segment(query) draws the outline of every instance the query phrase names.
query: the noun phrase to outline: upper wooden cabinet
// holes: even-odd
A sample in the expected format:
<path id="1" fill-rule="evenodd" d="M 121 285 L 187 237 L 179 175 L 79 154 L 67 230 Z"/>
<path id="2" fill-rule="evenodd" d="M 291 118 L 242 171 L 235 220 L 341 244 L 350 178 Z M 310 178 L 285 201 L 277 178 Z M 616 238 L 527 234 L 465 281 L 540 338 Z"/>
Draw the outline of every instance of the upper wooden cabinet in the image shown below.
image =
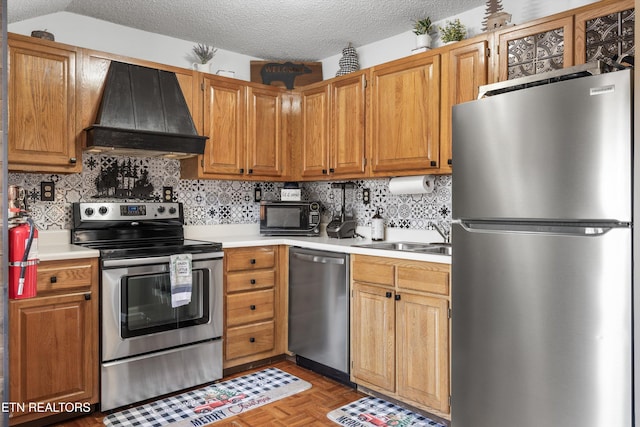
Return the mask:
<path id="1" fill-rule="evenodd" d="M 371 68 L 369 133 L 372 176 L 385 176 L 429 173 L 439 168 L 440 110 L 440 54 L 424 53 Z"/>
<path id="2" fill-rule="evenodd" d="M 194 179 L 210 178 L 217 179 L 281 179 L 285 177 L 287 161 L 283 125 L 285 121 L 283 115 L 284 91 L 278 88 L 251 84 L 238 80 L 207 74 L 202 76 L 203 102 L 202 116 L 203 134 L 209 137 L 203 156 L 182 160 L 182 177 Z"/>
<path id="3" fill-rule="evenodd" d="M 451 139 L 452 121 L 452 106 L 477 99 L 480 86 L 488 83 L 488 60 L 489 46 L 488 38 L 475 38 L 451 45 L 450 49 L 442 53 L 441 107 L 440 168 L 439 173 L 452 173 L 452 143 Z"/>
<path id="4" fill-rule="evenodd" d="M 300 158 L 301 170 L 300 174 L 303 179 L 326 179 L 363 177 L 365 173 L 365 161 L 366 71 L 359 71 L 308 87 L 301 91 L 301 111 L 300 126 L 302 135 L 301 140 Z"/>
<path id="5" fill-rule="evenodd" d="M 8 76 L 8 170 L 66 173 L 78 172 L 82 169 L 81 152 L 76 132 L 76 96 L 77 74 L 76 62 L 78 54 L 78 48 L 18 35 L 10 34 L 8 38 L 9 71 Z"/>

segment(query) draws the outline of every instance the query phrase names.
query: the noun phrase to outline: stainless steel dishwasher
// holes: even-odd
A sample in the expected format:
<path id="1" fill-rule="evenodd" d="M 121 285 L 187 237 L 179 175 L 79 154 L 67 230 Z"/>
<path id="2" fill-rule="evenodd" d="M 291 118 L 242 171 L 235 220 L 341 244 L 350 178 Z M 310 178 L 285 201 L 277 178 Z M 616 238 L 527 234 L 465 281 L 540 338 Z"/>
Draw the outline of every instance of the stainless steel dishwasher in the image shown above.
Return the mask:
<path id="1" fill-rule="evenodd" d="M 343 383 L 350 385 L 349 376 L 349 255 L 347 254 L 292 247 L 289 252 L 289 308 L 288 343 L 289 351 L 295 353 L 297 364 Z"/>

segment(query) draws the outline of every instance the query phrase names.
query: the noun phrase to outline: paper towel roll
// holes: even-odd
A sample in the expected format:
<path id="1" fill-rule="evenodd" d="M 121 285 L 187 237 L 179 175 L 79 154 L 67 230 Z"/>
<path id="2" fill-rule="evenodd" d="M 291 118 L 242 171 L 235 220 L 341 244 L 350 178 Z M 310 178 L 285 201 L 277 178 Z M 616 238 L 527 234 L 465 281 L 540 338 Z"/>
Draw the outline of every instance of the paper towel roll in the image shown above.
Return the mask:
<path id="1" fill-rule="evenodd" d="M 435 177 L 431 175 L 423 175 L 421 176 L 412 176 L 393 178 L 390 179 L 388 187 L 391 194 L 424 194 L 433 192 L 434 188 Z"/>

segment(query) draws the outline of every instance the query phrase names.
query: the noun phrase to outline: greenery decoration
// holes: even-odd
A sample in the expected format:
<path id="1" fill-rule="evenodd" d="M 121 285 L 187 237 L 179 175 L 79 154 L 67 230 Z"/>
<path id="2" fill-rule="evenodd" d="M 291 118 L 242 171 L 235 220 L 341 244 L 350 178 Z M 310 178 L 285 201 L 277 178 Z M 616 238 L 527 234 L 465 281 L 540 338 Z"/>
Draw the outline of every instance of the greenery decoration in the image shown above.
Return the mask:
<path id="1" fill-rule="evenodd" d="M 418 35 L 427 34 L 431 31 L 432 25 L 431 21 L 429 17 L 427 17 L 420 20 L 415 21 L 414 24 L 414 28 L 413 30 L 414 34 Z"/>
<path id="2" fill-rule="evenodd" d="M 454 19 L 456 20 L 446 22 L 445 27 L 438 27 L 441 34 L 441 39 L 444 43 L 463 40 L 466 36 L 466 27 L 461 23 L 459 19 Z"/>
<path id="3" fill-rule="evenodd" d="M 217 50 L 217 49 L 211 46 L 206 45 L 202 44 L 198 44 L 193 47 L 193 52 L 200 62 L 202 64 L 207 64 L 214 56 Z"/>

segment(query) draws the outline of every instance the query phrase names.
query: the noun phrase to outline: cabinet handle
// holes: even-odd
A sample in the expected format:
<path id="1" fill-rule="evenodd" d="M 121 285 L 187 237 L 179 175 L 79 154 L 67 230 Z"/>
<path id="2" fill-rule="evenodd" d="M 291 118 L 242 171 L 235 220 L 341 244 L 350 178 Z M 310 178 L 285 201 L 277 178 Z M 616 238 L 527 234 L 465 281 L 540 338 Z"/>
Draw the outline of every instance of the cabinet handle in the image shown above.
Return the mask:
<path id="1" fill-rule="evenodd" d="M 242 168 L 238 171 L 242 174 L 244 173 L 244 168 Z"/>
<path id="2" fill-rule="evenodd" d="M 251 286 L 252 285 L 256 284 L 256 280 L 255 279 L 251 279 L 250 282 Z"/>
<path id="3" fill-rule="evenodd" d="M 431 161 L 430 163 L 431 167 L 435 167 L 437 166 L 437 162 L 435 161 Z"/>
<path id="4" fill-rule="evenodd" d="M 50 279 L 50 283 L 54 284 L 57 283 L 57 276 L 51 276 Z"/>
<path id="5" fill-rule="evenodd" d="M 84 298 L 86 301 L 91 300 L 91 293 L 89 292 L 90 293 L 85 293 L 84 296 Z"/>
<path id="6" fill-rule="evenodd" d="M 322 174 L 327 174 L 327 170 L 326 169 L 322 169 Z"/>
<path id="7" fill-rule="evenodd" d="M 452 165 L 452 159 L 448 159 L 447 163 L 448 165 Z"/>
<path id="8" fill-rule="evenodd" d="M 250 337 L 249 340 L 249 342 L 253 343 L 255 342 L 255 338 L 254 337 Z"/>
<path id="9" fill-rule="evenodd" d="M 394 299 L 396 300 L 394 301 L 398 301 L 402 299 L 401 298 L 400 294 L 396 294 Z"/>
<path id="10" fill-rule="evenodd" d="M 250 305 L 250 310 L 252 310 L 252 311 L 256 309 L 256 306 L 254 305 Z"/>
<path id="11" fill-rule="evenodd" d="M 334 173 L 335 171 L 335 169 L 334 168 L 330 168 L 329 171 L 330 173 Z"/>
<path id="12" fill-rule="evenodd" d="M 253 174 L 253 169 L 248 169 L 248 174 Z"/>
<path id="13" fill-rule="evenodd" d="M 255 259 L 251 259 L 250 262 L 250 264 L 256 264 L 256 260 Z"/>
<path id="14" fill-rule="evenodd" d="M 77 158 L 73 157 L 69 159 L 69 163 L 72 164 L 76 164 L 77 162 Z"/>
<path id="15" fill-rule="evenodd" d="M 385 297 L 387 298 L 391 298 L 392 296 L 392 292 L 386 292 Z"/>

